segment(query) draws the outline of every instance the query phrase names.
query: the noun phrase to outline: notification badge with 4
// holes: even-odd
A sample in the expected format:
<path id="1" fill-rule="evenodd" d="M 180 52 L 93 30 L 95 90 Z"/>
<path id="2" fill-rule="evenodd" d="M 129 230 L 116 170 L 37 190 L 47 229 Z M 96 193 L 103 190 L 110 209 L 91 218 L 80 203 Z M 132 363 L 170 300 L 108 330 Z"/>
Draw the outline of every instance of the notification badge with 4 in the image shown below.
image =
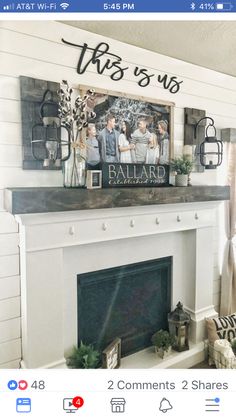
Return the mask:
<path id="1" fill-rule="evenodd" d="M 82 397 L 78 396 L 77 396 L 73 398 L 64 398 L 63 401 L 63 410 L 67 413 L 75 413 L 80 408 L 84 405 L 84 401 Z"/>
<path id="2" fill-rule="evenodd" d="M 77 396 L 73 398 L 72 401 L 73 406 L 78 409 L 79 408 L 81 408 L 83 406 L 84 402 L 83 398 L 79 396 Z"/>

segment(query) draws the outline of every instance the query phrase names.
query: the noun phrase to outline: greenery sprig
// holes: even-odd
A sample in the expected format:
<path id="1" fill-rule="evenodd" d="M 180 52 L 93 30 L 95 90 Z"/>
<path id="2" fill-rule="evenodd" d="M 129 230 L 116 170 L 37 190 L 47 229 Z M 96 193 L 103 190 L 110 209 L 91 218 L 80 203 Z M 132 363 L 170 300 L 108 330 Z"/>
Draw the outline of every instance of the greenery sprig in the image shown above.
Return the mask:
<path id="1" fill-rule="evenodd" d="M 67 359 L 67 364 L 69 368 L 80 369 L 88 369 L 97 368 L 99 362 L 100 356 L 99 352 L 94 349 L 92 345 L 86 345 L 81 342 L 79 347 L 74 346 L 72 352 L 68 358 Z"/>
<path id="2" fill-rule="evenodd" d="M 171 160 L 171 169 L 177 173 L 178 174 L 184 174 L 188 175 L 192 171 L 193 165 L 192 161 L 186 156 L 184 155 L 183 157 L 179 157 Z"/>
<path id="3" fill-rule="evenodd" d="M 153 335 L 151 339 L 152 344 L 158 348 L 162 348 L 164 351 L 168 350 L 170 346 L 172 346 L 175 342 L 175 336 L 171 335 L 168 331 L 162 329 L 153 334 Z"/>

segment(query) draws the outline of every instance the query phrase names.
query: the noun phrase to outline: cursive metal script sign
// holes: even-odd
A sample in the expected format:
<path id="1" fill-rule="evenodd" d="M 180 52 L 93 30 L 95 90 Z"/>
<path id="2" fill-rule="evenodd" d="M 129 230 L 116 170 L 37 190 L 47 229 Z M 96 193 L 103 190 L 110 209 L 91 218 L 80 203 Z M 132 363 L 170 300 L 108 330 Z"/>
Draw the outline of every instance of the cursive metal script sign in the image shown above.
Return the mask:
<path id="1" fill-rule="evenodd" d="M 136 186 L 138 187 L 142 187 L 169 186 L 169 166 L 167 165 L 136 164 L 130 163 L 131 164 L 119 163 L 103 163 L 102 168 L 103 178 L 102 182 L 104 187 L 132 187 Z"/>
<path id="2" fill-rule="evenodd" d="M 124 78 L 126 71 L 131 68 L 124 65 L 121 57 L 111 52 L 109 44 L 102 42 L 100 43 L 94 48 L 89 47 L 87 43 L 81 45 L 69 42 L 62 38 L 62 42 L 70 46 L 76 47 L 80 50 L 77 65 L 77 74 L 83 74 L 93 66 L 98 74 L 103 74 L 105 71 L 109 73 L 109 77 L 114 81 L 118 81 Z M 145 87 L 150 84 L 151 80 L 156 82 L 157 84 L 161 84 L 163 88 L 169 91 L 170 93 L 175 94 L 180 90 L 180 86 L 184 82 L 179 80 L 176 76 L 170 76 L 167 74 L 155 74 L 150 72 L 147 68 L 139 66 L 135 66 L 131 69 L 133 75 L 137 81 L 137 84 L 141 87 Z"/>

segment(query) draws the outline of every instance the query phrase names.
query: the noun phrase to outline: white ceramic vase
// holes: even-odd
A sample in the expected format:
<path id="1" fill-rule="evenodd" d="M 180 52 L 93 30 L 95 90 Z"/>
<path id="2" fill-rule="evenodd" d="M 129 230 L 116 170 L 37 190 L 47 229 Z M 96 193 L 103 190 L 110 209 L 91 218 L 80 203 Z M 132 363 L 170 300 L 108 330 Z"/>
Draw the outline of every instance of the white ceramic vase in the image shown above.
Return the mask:
<path id="1" fill-rule="evenodd" d="M 175 186 L 183 187 L 188 185 L 188 175 L 186 174 L 177 174 L 175 178 Z"/>

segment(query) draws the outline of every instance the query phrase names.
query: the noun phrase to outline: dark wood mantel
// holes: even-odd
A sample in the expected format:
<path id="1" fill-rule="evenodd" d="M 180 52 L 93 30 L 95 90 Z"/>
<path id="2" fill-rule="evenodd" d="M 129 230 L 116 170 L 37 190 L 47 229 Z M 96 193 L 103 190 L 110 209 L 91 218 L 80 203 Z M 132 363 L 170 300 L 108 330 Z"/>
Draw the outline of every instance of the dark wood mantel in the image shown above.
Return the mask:
<path id="1" fill-rule="evenodd" d="M 229 200 L 230 194 L 230 188 L 227 186 L 193 186 L 189 187 L 173 187 L 151 188 L 116 188 L 91 190 L 83 189 L 67 189 L 62 187 L 24 188 L 10 188 L 5 190 L 5 209 L 12 214 L 39 213 L 65 211 L 111 208 L 137 206 L 161 204 L 169 204 L 212 201 L 216 201 Z"/>

